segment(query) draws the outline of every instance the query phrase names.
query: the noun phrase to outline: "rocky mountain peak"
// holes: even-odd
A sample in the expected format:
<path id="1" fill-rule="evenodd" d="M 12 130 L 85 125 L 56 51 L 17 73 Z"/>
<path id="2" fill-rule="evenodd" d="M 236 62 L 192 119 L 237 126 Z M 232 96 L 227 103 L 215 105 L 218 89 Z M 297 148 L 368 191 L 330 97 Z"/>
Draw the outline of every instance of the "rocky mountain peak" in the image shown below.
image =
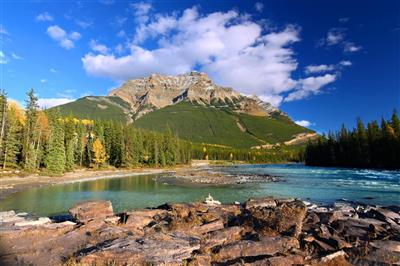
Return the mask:
<path id="1" fill-rule="evenodd" d="M 151 111 L 184 101 L 188 101 L 205 106 L 212 106 L 221 108 L 227 107 L 237 112 L 242 112 L 258 116 L 269 116 L 274 113 L 284 114 L 280 110 L 265 102 L 255 96 L 250 97 L 244 96 L 231 88 L 216 85 L 209 77 L 206 73 L 202 72 L 193 71 L 185 74 L 174 76 L 158 74 L 152 74 L 147 77 L 127 81 L 119 88 L 112 90 L 108 96 L 117 96 L 130 104 L 134 113 L 137 118 Z"/>

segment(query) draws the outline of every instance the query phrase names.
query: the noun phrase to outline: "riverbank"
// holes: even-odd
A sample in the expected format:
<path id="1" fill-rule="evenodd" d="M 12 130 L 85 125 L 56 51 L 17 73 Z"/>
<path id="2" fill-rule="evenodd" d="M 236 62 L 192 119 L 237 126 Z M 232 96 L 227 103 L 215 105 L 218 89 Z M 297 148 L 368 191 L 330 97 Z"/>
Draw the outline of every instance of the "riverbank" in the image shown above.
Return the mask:
<path id="1" fill-rule="evenodd" d="M 70 209 L 70 216 L 67 221 L 55 222 L 46 217 L 32 220 L 28 218 L 26 213 L 4 212 L 0 213 L 2 225 L 0 232 L 0 265 L 62 265 L 66 266 L 101 265 L 303 265 L 394 265 L 400 264 L 400 206 L 384 207 L 368 205 L 336 204 L 329 206 L 321 206 L 293 199 L 279 199 L 267 197 L 248 200 L 241 204 L 212 205 L 200 202 L 165 204 L 153 209 L 144 209 L 115 214 L 110 201 L 92 201 L 79 203 Z"/>

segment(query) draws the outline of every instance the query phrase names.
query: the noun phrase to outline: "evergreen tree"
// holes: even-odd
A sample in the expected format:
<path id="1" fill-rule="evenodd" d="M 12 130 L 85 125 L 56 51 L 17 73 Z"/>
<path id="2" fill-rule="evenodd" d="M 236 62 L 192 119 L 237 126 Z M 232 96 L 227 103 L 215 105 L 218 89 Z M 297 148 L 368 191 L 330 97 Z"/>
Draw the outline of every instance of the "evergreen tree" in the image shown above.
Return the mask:
<path id="1" fill-rule="evenodd" d="M 45 161 L 46 169 L 49 173 L 55 175 L 59 175 L 63 173 L 65 169 L 66 159 L 64 139 L 64 130 L 59 112 L 56 108 L 56 110 L 50 113 L 50 123 L 51 131 L 47 151 L 46 157 Z"/>
<path id="2" fill-rule="evenodd" d="M 31 171 L 36 170 L 38 166 L 37 163 L 37 156 L 36 141 L 35 137 L 37 134 L 37 127 L 38 107 L 39 109 L 38 102 L 38 98 L 35 96 L 33 88 L 27 94 L 28 98 L 26 102 L 26 120 L 23 132 L 23 145 L 22 149 L 23 165 L 25 170 Z"/>
<path id="3" fill-rule="evenodd" d="M 17 167 L 17 163 L 18 155 L 20 151 L 20 143 L 19 139 L 21 126 L 16 116 L 16 112 L 15 107 L 11 107 L 8 113 L 7 118 L 4 122 L 5 124 L 4 136 L 4 140 L 3 159 L 2 157 L 3 166 L 2 164 L 3 169 L 11 167 Z"/>

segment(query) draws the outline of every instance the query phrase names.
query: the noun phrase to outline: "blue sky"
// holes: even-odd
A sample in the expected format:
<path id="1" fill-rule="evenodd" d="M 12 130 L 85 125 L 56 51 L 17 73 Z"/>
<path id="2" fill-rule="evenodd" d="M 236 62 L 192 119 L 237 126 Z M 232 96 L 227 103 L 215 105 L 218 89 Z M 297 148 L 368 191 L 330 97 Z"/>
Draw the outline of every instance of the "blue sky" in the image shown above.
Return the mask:
<path id="1" fill-rule="evenodd" d="M 119 86 L 125 79 L 142 77 L 154 72 L 176 75 L 193 70 L 204 71 L 218 84 L 235 88 L 244 94 L 254 94 L 278 106 L 295 120 L 320 132 L 338 129 L 342 123 L 352 127 L 358 116 L 366 121 L 390 116 L 393 108 L 400 109 L 400 1 L 233 1 L 155 1 L 135 2 L 103 0 L 103 1 L 50 3 L 46 1 L 18 2 L 1 2 L 0 37 L 0 60 L 1 74 L 0 87 L 6 90 L 10 98 L 23 102 L 28 88 L 35 88 L 42 106 L 48 106 L 69 101 L 88 95 L 106 95 L 110 89 Z"/>

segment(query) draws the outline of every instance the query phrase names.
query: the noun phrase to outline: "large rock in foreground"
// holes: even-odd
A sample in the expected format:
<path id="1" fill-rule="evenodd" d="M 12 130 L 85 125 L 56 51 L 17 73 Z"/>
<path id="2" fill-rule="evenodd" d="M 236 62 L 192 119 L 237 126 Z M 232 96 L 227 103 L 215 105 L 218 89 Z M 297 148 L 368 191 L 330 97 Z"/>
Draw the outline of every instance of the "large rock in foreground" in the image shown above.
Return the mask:
<path id="1" fill-rule="evenodd" d="M 87 201 L 78 203 L 73 206 L 68 212 L 79 222 L 83 223 L 87 222 L 91 220 L 100 220 L 114 215 L 112 205 L 110 201 L 96 200 L 98 201 Z"/>
<path id="2" fill-rule="evenodd" d="M 184 203 L 166 204 L 154 209 L 137 210 L 114 215 L 110 201 L 90 201 L 77 204 L 69 211 L 79 223 L 66 222 L 60 223 L 40 223 L 22 218 L 13 212 L 0 213 L 1 228 L 0 233 L 0 265 L 137 265 L 333 265 L 398 265 L 400 261 L 399 207 L 385 208 L 374 206 L 353 206 L 346 204 L 322 207 L 292 199 L 261 198 L 250 200 L 242 205 L 209 205 L 201 203 Z M 22 222 L 25 226 L 18 226 Z"/>

